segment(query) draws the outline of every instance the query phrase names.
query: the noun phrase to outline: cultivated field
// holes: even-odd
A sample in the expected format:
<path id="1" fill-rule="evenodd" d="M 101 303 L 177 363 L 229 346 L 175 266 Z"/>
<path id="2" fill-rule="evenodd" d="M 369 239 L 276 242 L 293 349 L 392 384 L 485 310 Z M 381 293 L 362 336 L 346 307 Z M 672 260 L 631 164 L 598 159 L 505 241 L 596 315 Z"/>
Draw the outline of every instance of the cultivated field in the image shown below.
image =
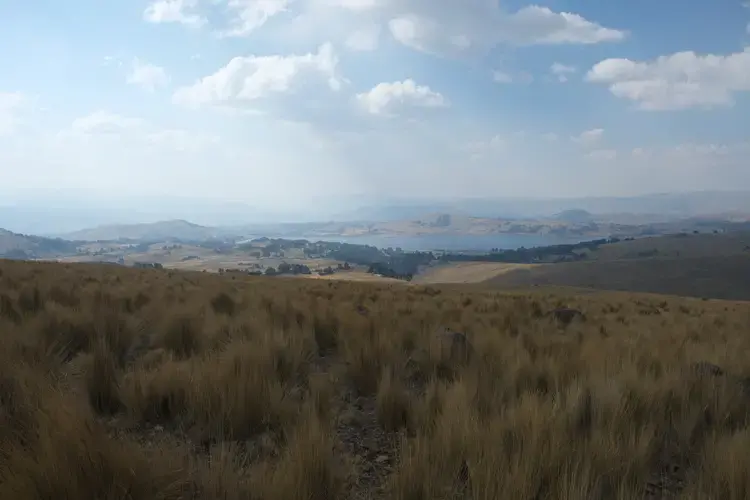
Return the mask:
<path id="1" fill-rule="evenodd" d="M 104 266 L 0 261 L 0 499 L 387 499 L 631 499 L 635 498 L 740 499 L 750 498 L 750 304 L 612 293 L 569 295 L 538 290 L 505 294 L 458 286 L 404 286 L 336 281 L 233 276 Z M 579 309 L 586 315 L 566 325 L 547 313 L 561 305 Z M 467 344 L 457 335 L 436 334 L 446 328 L 466 333 Z"/>
<path id="2" fill-rule="evenodd" d="M 107 251 L 98 256 L 84 255 L 71 256 L 59 258 L 59 262 L 74 263 L 82 263 L 94 260 L 105 261 L 114 261 L 119 255 L 124 255 L 124 264 L 130 266 L 137 262 L 160 263 L 166 268 L 187 271 L 204 271 L 217 272 L 221 269 L 247 269 L 251 266 L 259 265 L 262 270 L 268 267 L 276 267 L 283 262 L 290 264 L 302 264 L 316 270 L 331 266 L 336 267 L 340 262 L 333 259 L 317 258 L 306 258 L 301 250 L 287 250 L 285 257 L 255 257 L 244 251 L 235 251 L 218 253 L 211 249 L 185 244 L 173 249 L 167 242 L 151 245 L 147 252 L 124 252 L 115 244 L 90 244 L 83 247 L 88 251 L 97 251 L 104 247 Z"/>
<path id="3" fill-rule="evenodd" d="M 422 273 L 414 277 L 413 282 L 421 284 L 437 284 L 441 283 L 445 284 L 458 283 L 479 283 L 485 281 L 513 270 L 526 269 L 533 267 L 533 265 L 525 264 L 493 263 L 483 262 L 461 262 L 455 263 L 443 264 L 428 268 Z"/>

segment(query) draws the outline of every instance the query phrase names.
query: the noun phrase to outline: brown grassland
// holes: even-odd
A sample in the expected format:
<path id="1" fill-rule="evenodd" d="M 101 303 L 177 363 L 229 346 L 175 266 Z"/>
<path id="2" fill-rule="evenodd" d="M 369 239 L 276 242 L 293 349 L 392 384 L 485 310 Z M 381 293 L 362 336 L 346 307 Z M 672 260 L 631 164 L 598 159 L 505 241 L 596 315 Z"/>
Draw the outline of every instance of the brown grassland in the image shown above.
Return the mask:
<path id="1" fill-rule="evenodd" d="M 635 498 L 750 499 L 750 304 L 616 293 L 570 294 L 541 290 L 504 293 L 463 286 L 406 286 L 338 281 L 229 276 L 106 266 L 0 261 L 0 499 L 401 499 L 630 499 Z M 447 349 L 443 327 L 466 333 L 473 350 Z M 565 326 L 547 313 L 561 305 L 580 309 L 586 315 Z M 697 368 L 699 361 L 719 364 L 724 371 Z"/>
<path id="2" fill-rule="evenodd" d="M 503 274 L 513 271 L 530 269 L 536 266 L 532 264 L 501 263 L 485 262 L 456 262 L 431 267 L 414 277 L 412 283 L 427 285 L 427 284 L 472 283 L 478 283 L 486 281 Z"/>
<path id="3" fill-rule="evenodd" d="M 526 288 L 536 286 L 562 286 L 609 290 L 655 293 L 730 300 L 750 300 L 750 254 L 677 258 L 653 258 L 633 260 L 590 261 L 548 264 L 510 271 L 490 278 L 485 282 L 493 287 L 510 289 L 519 287 Z"/>

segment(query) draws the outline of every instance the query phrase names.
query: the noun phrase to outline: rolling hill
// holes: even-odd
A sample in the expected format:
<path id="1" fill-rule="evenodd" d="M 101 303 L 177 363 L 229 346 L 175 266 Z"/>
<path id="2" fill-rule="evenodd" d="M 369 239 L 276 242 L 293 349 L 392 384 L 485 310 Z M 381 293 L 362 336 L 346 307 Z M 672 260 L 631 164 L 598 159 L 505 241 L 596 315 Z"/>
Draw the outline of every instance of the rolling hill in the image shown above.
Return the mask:
<path id="1" fill-rule="evenodd" d="M 208 239 L 225 237 L 229 235 L 229 231 L 218 228 L 198 225 L 184 220 L 177 219 L 152 223 L 136 224 L 105 225 L 61 235 L 64 239 L 90 241 L 111 241 L 123 239 L 130 240 L 170 240 L 175 239 L 185 241 L 203 241 Z"/>
<path id="2" fill-rule="evenodd" d="M 77 248 L 78 242 L 19 234 L 0 228 L 0 257 L 23 259 L 47 257 L 62 254 L 75 253 Z"/>
<path id="3" fill-rule="evenodd" d="M 642 238 L 604 245 L 587 255 L 587 260 L 605 261 L 653 258 L 719 257 L 737 255 L 750 254 L 750 231 L 743 230 L 723 233 L 693 234 L 674 234 L 655 237 Z"/>
<path id="4" fill-rule="evenodd" d="M 619 291 L 640 292 L 734 300 L 750 300 L 750 252 L 730 254 L 726 248 L 712 255 L 630 258 L 616 259 L 610 254 L 599 260 L 540 265 L 511 271 L 491 277 L 485 283 L 500 288 L 518 288 L 542 286 L 569 287 Z M 679 250 L 684 253 L 701 253 L 701 247 L 693 248 Z"/>
<path id="5" fill-rule="evenodd" d="M 603 245 L 585 255 L 585 261 L 540 265 L 487 277 L 485 283 L 502 288 L 545 286 L 556 286 L 664 294 L 750 301 L 750 230 L 714 234 L 678 234 L 638 239 Z"/>

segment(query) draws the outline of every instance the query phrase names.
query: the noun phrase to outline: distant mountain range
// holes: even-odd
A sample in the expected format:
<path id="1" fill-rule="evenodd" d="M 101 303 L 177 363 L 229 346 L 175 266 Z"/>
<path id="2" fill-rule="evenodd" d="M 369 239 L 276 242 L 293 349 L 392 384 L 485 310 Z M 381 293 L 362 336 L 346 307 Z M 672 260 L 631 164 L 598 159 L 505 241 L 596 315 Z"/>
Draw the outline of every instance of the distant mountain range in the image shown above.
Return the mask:
<path id="1" fill-rule="evenodd" d="M 15 232 L 87 240 L 178 238 L 192 240 L 252 234 L 271 235 L 299 235 L 311 232 L 335 233 L 346 226 L 352 227 L 357 224 L 366 229 L 373 223 L 425 220 L 435 214 L 449 214 L 455 220 L 473 218 L 499 219 L 525 221 L 540 220 L 579 223 L 591 221 L 628 225 L 640 225 L 678 221 L 696 217 L 710 217 L 723 220 L 746 220 L 750 214 L 750 191 L 706 192 L 655 194 L 627 197 L 606 197 L 535 199 L 528 198 L 433 200 L 384 199 L 359 208 L 325 215 L 322 211 L 307 213 L 307 219 L 261 212 L 245 205 L 199 200 L 165 200 L 162 209 L 152 200 L 112 201 L 82 198 L 78 201 L 52 199 L 45 201 L 0 205 L 0 226 Z M 313 216 L 316 220 L 337 222 L 310 222 Z"/>
<path id="2" fill-rule="evenodd" d="M 598 215 L 625 214 L 636 216 L 649 216 L 653 219 L 658 218 L 664 221 L 703 215 L 714 215 L 738 212 L 750 214 L 750 191 L 704 191 L 702 192 L 653 194 L 627 197 L 592 197 L 547 199 L 515 198 L 491 199 L 487 198 L 467 199 L 448 201 L 437 201 L 433 203 L 402 201 L 368 206 L 337 214 L 334 219 L 339 220 L 386 221 L 409 219 L 428 213 L 436 212 L 469 215 L 477 217 L 530 218 L 548 217 L 571 210 L 579 210 Z"/>

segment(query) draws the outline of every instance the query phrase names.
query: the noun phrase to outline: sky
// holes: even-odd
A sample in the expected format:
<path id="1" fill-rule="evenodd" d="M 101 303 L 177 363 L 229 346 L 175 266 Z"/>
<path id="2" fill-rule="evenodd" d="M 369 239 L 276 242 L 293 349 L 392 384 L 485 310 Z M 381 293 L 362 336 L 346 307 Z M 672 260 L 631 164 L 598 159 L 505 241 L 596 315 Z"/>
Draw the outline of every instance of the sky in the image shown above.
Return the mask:
<path id="1" fill-rule="evenodd" d="M 489 0 L 107 0 L 0 0 L 0 197 L 45 196 L 56 191 L 103 197 L 176 196 L 246 203 L 267 209 L 315 207 L 326 199 L 369 200 L 381 197 L 440 198 L 524 196 L 541 198 L 750 188 L 750 5 L 735 0 L 613 0 L 598 2 L 579 0 L 499 1 Z"/>

